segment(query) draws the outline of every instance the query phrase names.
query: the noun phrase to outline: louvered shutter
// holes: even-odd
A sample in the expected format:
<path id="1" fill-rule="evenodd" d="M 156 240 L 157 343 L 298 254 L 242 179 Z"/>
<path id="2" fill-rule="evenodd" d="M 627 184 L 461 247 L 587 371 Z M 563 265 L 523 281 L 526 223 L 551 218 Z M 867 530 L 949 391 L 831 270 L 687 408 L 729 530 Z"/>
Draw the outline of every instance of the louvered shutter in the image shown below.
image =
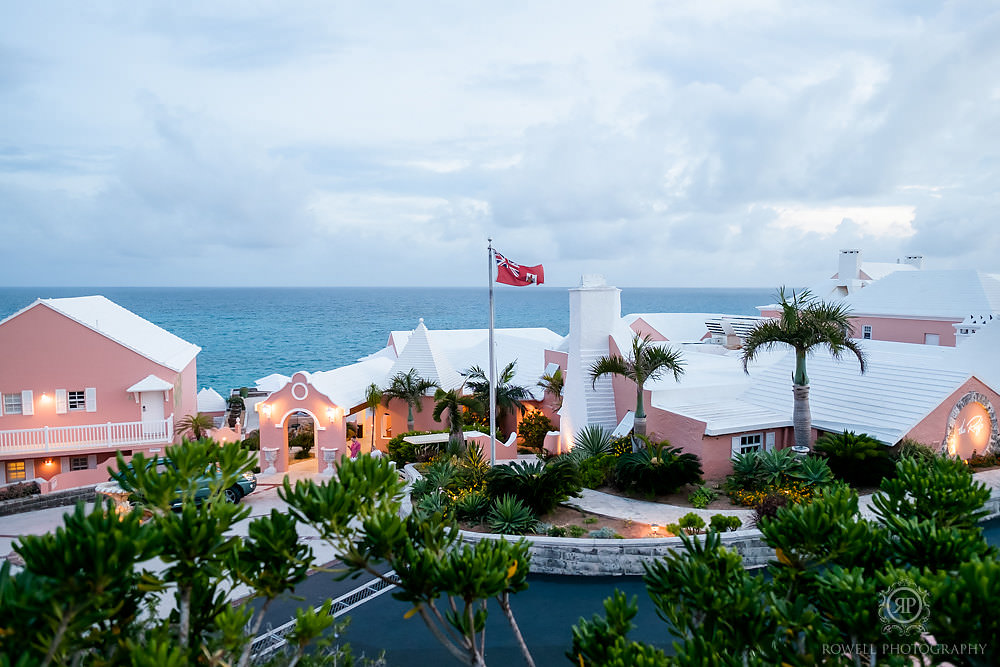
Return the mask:
<path id="1" fill-rule="evenodd" d="M 65 414 L 68 410 L 68 405 L 67 390 L 63 389 L 56 389 L 55 393 L 56 405 L 56 414 Z"/>
<path id="2" fill-rule="evenodd" d="M 87 412 L 97 412 L 96 399 L 96 388 L 85 388 L 85 406 Z"/>
<path id="3" fill-rule="evenodd" d="M 22 415 L 33 415 L 33 390 L 25 390 L 21 392 L 22 406 Z"/>
<path id="4" fill-rule="evenodd" d="M 735 458 L 739 454 L 741 450 L 741 436 L 736 435 L 732 438 L 731 453 L 731 458 Z"/>

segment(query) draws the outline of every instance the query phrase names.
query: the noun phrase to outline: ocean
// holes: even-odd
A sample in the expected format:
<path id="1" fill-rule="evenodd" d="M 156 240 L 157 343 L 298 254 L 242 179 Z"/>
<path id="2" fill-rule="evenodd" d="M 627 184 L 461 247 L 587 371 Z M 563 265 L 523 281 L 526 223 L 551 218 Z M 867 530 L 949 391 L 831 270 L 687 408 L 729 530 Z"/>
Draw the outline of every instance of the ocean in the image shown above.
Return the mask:
<path id="1" fill-rule="evenodd" d="M 488 293 L 486 288 L 392 288 L 381 287 L 249 288 L 0 287 L 0 320 L 40 299 L 100 294 L 203 349 L 198 358 L 198 387 L 212 386 L 225 396 L 230 388 L 253 385 L 255 380 L 272 373 L 290 375 L 298 370 L 317 371 L 341 367 L 384 347 L 392 330 L 412 330 L 421 316 L 430 329 L 488 328 Z M 622 313 L 661 312 L 704 312 L 757 315 L 756 306 L 774 301 L 774 290 L 729 288 L 622 288 Z M 564 336 L 568 331 L 569 304 L 567 288 L 545 287 L 518 288 L 498 286 L 495 295 L 496 327 L 546 327 Z"/>

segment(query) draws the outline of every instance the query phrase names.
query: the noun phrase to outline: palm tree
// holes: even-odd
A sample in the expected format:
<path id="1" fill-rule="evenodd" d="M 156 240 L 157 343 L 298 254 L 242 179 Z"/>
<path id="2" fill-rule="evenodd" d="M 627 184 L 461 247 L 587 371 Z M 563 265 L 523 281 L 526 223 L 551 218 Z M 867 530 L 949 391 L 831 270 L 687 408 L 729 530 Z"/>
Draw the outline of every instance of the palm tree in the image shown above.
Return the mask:
<path id="1" fill-rule="evenodd" d="M 442 414 L 446 409 L 449 414 L 448 418 L 449 430 L 449 443 L 451 451 L 459 451 L 464 444 L 463 426 L 464 427 L 463 413 L 464 409 L 479 410 L 483 408 L 474 396 L 462 395 L 455 389 L 447 391 L 439 388 L 434 394 L 435 406 L 433 416 L 436 421 L 441 421 Z"/>
<path id="2" fill-rule="evenodd" d="M 554 372 L 550 374 L 543 374 L 539 382 L 535 383 L 545 392 L 554 396 L 556 400 L 555 411 L 561 410 L 563 402 L 562 394 L 564 386 L 564 377 L 561 368 L 556 368 Z"/>
<path id="3" fill-rule="evenodd" d="M 642 336 L 635 334 L 632 340 L 632 348 L 625 357 L 615 354 L 601 357 L 590 367 L 590 374 L 594 387 L 599 378 L 608 374 L 619 375 L 636 383 L 637 395 L 634 429 L 636 435 L 646 436 L 646 417 L 644 409 L 644 384 L 650 380 L 657 380 L 665 372 L 671 372 L 677 381 L 683 373 L 685 363 L 682 359 L 680 351 L 654 344 L 649 334 Z"/>
<path id="4" fill-rule="evenodd" d="M 496 392 L 497 421 L 517 410 L 523 415 L 526 410 L 523 401 L 532 400 L 533 396 L 526 387 L 511 383 L 516 374 L 516 359 L 506 365 L 497 377 Z M 476 364 L 461 374 L 467 379 L 466 384 L 472 389 L 473 395 L 482 405 L 488 406 L 490 398 L 490 385 L 487 373 Z"/>
<path id="5" fill-rule="evenodd" d="M 383 401 L 383 392 L 376 383 L 371 383 L 366 390 L 365 396 L 367 407 L 372 411 L 371 442 L 371 450 L 374 451 L 375 447 L 375 435 L 377 424 L 378 410 Z"/>
<path id="6" fill-rule="evenodd" d="M 177 423 L 178 432 L 182 435 L 187 434 L 198 440 L 205 436 L 215 425 L 211 416 L 200 412 L 192 415 L 187 415 L 181 418 Z"/>
<path id="7" fill-rule="evenodd" d="M 795 443 L 799 446 L 810 447 L 811 419 L 809 403 L 809 381 L 806 371 L 806 356 L 816 347 L 826 347 L 833 358 L 839 360 L 845 351 L 853 352 L 860 364 L 860 373 L 866 373 L 867 359 L 863 350 L 851 337 L 850 309 L 845 306 L 815 300 L 808 290 L 797 293 L 793 290 L 789 300 L 783 286 L 778 293 L 781 310 L 779 318 L 761 321 L 745 338 L 742 350 L 742 359 L 745 372 L 749 373 L 748 367 L 761 351 L 768 350 L 779 344 L 794 348 L 796 361 L 793 379 L 793 423 Z"/>
<path id="8" fill-rule="evenodd" d="M 439 387 L 437 383 L 421 377 L 416 369 L 411 368 L 407 373 L 399 372 L 391 378 L 389 386 L 383 390 L 382 395 L 387 404 L 389 400 L 398 399 L 403 401 L 408 405 L 407 431 L 414 431 L 414 421 L 413 410 L 422 411 L 421 399 L 428 390 Z"/>

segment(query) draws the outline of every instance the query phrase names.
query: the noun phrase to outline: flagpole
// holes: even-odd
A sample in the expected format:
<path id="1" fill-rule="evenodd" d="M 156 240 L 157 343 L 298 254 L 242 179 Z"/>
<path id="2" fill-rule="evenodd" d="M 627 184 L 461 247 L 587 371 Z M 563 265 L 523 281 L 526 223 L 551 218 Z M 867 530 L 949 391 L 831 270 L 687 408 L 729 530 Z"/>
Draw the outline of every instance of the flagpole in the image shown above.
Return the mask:
<path id="1" fill-rule="evenodd" d="M 496 464 L 496 393 L 495 370 L 494 323 L 494 277 L 495 255 L 492 246 L 492 239 L 489 237 L 488 256 L 489 298 L 489 372 L 490 390 L 489 407 L 490 429 L 490 460 L 491 466 Z"/>

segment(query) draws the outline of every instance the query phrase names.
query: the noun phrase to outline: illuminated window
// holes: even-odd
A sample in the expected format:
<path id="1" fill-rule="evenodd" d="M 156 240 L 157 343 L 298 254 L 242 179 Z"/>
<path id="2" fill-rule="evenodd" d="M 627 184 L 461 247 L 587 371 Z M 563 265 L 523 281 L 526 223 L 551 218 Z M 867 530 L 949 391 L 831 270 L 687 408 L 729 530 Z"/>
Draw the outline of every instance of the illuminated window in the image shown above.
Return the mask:
<path id="1" fill-rule="evenodd" d="M 872 339 L 872 330 L 873 330 L 871 325 L 863 325 L 863 339 L 868 340 Z"/>
<path id="2" fill-rule="evenodd" d="M 81 391 L 70 391 L 67 393 L 68 403 L 68 410 L 82 410 L 86 409 L 86 400 L 84 391 L 80 390 Z"/>
<path id="3" fill-rule="evenodd" d="M 9 483 L 17 481 L 22 481 L 26 479 L 25 462 L 23 461 L 9 461 L 5 463 L 5 481 Z"/>
<path id="4" fill-rule="evenodd" d="M 383 430 L 382 438 L 392 438 L 391 417 L 390 413 L 386 412 L 383 416 L 382 424 Z"/>
<path id="5" fill-rule="evenodd" d="M 83 470 L 89 469 L 89 464 L 88 457 L 85 456 L 81 457 L 70 457 L 69 467 L 70 471 L 74 471 Z"/>
<path id="6" fill-rule="evenodd" d="M 23 409 L 22 404 L 22 397 L 21 393 L 14 393 L 10 394 L 3 394 L 3 414 L 13 415 L 18 414 L 22 414 Z"/>

